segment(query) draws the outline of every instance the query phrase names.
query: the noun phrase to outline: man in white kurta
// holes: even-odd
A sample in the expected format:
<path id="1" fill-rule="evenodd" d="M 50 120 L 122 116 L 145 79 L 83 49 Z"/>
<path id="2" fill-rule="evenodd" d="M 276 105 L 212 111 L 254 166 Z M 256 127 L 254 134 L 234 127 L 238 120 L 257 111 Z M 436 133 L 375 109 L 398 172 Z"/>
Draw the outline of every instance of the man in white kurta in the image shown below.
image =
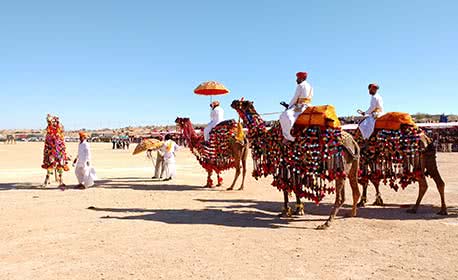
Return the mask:
<path id="1" fill-rule="evenodd" d="M 284 111 L 280 116 L 280 122 L 284 138 L 290 141 L 294 141 L 295 139 L 291 134 L 291 129 L 296 121 L 300 114 L 304 112 L 311 102 L 313 95 L 313 89 L 310 84 L 306 81 L 307 77 L 307 72 L 296 72 L 297 81 L 296 79 L 297 84 L 296 91 L 294 96 L 290 102 L 287 110 Z"/>
<path id="2" fill-rule="evenodd" d="M 77 187 L 82 189 L 93 186 L 96 178 L 95 172 L 94 168 L 90 166 L 91 158 L 90 144 L 87 141 L 87 137 L 84 132 L 80 132 L 80 142 L 78 148 L 78 154 L 75 160 L 76 164 L 75 173 L 79 183 Z"/>
<path id="3" fill-rule="evenodd" d="M 170 180 L 176 176 L 176 168 L 175 153 L 179 148 L 179 146 L 171 139 L 171 135 L 167 134 L 165 138 L 165 141 L 163 145 L 159 151 L 163 157 L 163 171 L 162 171 L 165 178 L 164 181 L 166 181 Z"/>
<path id="4" fill-rule="evenodd" d="M 204 131 L 204 141 L 208 141 L 210 137 L 210 133 L 213 128 L 218 124 L 224 120 L 224 111 L 221 107 L 219 101 L 213 101 L 210 105 L 212 109 L 211 112 L 210 116 L 211 120 L 205 128 Z"/>
<path id="5" fill-rule="evenodd" d="M 371 100 L 369 108 L 361 114 L 366 117 L 359 125 L 360 131 L 364 139 L 368 139 L 374 131 L 375 123 L 377 118 L 384 114 L 383 101 L 382 97 L 377 92 L 380 87 L 376 84 L 369 84 L 368 89 L 371 96 Z"/>

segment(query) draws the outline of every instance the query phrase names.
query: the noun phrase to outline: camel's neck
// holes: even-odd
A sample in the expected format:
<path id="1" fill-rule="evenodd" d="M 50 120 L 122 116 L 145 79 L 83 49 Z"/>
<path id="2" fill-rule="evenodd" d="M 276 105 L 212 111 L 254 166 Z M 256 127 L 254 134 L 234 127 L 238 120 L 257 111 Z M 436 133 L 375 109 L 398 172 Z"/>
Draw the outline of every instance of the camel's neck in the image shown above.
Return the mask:
<path id="1" fill-rule="evenodd" d="M 200 141 L 202 137 L 199 137 L 195 131 L 191 122 L 190 120 L 183 125 L 183 135 L 187 142 L 189 146 L 189 147 L 193 153 L 198 152 L 199 154 L 202 149 L 203 149 L 202 145 L 202 141 Z"/>
<path id="2" fill-rule="evenodd" d="M 242 116 L 242 118 L 248 129 L 248 137 L 250 141 L 253 140 L 254 137 L 258 137 L 260 135 L 258 134 L 263 134 L 267 132 L 267 130 L 265 122 L 257 112 L 252 113 L 244 112 Z"/>

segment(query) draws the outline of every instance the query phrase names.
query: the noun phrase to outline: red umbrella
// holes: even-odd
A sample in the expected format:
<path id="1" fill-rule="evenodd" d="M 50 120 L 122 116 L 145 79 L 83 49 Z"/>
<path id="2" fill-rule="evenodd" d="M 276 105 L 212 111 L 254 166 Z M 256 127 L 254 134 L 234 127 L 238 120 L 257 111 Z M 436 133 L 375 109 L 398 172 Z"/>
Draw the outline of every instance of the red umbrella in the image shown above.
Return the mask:
<path id="1" fill-rule="evenodd" d="M 229 90 L 222 84 L 216 81 L 208 81 L 202 83 L 198 85 L 194 91 L 195 94 L 202 95 L 210 96 L 217 95 L 223 95 L 229 93 Z"/>

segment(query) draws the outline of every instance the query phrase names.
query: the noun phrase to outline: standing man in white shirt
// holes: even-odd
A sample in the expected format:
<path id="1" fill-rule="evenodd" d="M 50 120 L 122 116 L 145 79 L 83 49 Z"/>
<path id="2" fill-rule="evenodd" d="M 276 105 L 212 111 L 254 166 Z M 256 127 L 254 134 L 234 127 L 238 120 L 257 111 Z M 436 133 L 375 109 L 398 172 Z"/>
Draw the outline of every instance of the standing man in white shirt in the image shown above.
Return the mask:
<path id="1" fill-rule="evenodd" d="M 296 139 L 291 135 L 290 131 L 300 114 L 304 112 L 311 102 L 313 95 L 313 89 L 310 84 L 306 81 L 307 77 L 307 72 L 298 72 L 296 74 L 297 80 L 296 78 L 297 85 L 294 97 L 293 97 L 288 106 L 288 109 L 283 112 L 280 116 L 280 122 L 284 138 L 290 141 L 294 141 Z"/>
<path id="2" fill-rule="evenodd" d="M 213 101 L 210 105 L 211 109 L 212 108 L 210 116 L 211 120 L 205 128 L 204 131 L 204 141 L 208 141 L 210 137 L 210 133 L 213 128 L 218 124 L 224 120 L 224 111 L 221 107 L 219 101 Z"/>
<path id="3" fill-rule="evenodd" d="M 80 142 L 78 148 L 78 154 L 73 163 L 74 165 L 76 162 L 75 174 L 78 180 L 79 184 L 76 188 L 79 189 L 84 189 L 90 187 L 94 185 L 94 180 L 96 179 L 95 170 L 90 166 L 91 158 L 90 144 L 87 141 L 87 136 L 85 132 L 79 132 Z"/>
<path id="4" fill-rule="evenodd" d="M 176 175 L 176 167 L 175 152 L 180 148 L 172 139 L 171 134 L 167 134 L 165 137 L 165 141 L 159 152 L 163 157 L 163 163 L 162 172 L 165 178 L 163 181 L 168 181 L 173 179 Z"/>
<path id="5" fill-rule="evenodd" d="M 359 111 L 365 118 L 359 125 L 360 131 L 364 139 L 368 139 L 370 137 L 374 130 L 376 119 L 384 114 L 383 101 L 381 95 L 377 93 L 379 87 L 376 83 L 372 83 L 368 85 L 369 94 L 371 95 L 371 100 L 370 105 L 367 111 L 363 112 L 359 110 Z"/>

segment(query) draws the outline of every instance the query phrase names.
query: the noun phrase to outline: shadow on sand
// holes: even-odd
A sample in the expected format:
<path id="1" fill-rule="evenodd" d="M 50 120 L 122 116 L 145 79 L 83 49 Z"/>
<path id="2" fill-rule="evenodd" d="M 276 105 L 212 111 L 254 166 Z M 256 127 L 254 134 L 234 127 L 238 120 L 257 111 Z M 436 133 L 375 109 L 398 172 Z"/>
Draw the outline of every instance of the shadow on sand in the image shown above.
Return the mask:
<path id="1" fill-rule="evenodd" d="M 219 204 L 224 203 L 225 205 L 213 205 L 208 206 L 204 209 L 154 209 L 132 208 L 106 208 L 88 207 L 91 211 L 107 212 L 101 219 L 138 220 L 153 221 L 171 224 L 186 224 L 219 225 L 232 227 L 261 228 L 283 228 L 281 227 L 308 229 L 314 229 L 317 224 L 305 224 L 297 225 L 298 222 L 322 222 L 326 220 L 333 204 L 325 203 L 318 205 L 311 203 L 306 203 L 305 208 L 307 216 L 303 217 L 283 218 L 278 217 L 278 212 L 282 206 L 282 202 L 261 201 L 246 199 L 237 199 L 233 200 L 221 199 L 196 199 L 206 204 L 213 203 Z M 458 208 L 449 208 L 450 216 L 440 216 L 435 214 L 434 210 L 440 210 L 430 205 L 425 205 L 420 208 L 418 214 L 411 214 L 407 213 L 404 205 L 393 204 L 383 207 L 361 208 L 357 217 L 367 219 L 392 220 L 434 220 L 454 217 L 458 217 Z M 350 214 L 351 209 L 351 205 L 345 205 L 339 214 L 338 219 L 346 217 Z"/>
<path id="2" fill-rule="evenodd" d="M 98 188 L 111 189 L 130 189 L 134 190 L 155 191 L 199 191 L 210 190 L 201 186 L 191 185 L 181 185 L 173 184 L 173 181 L 166 182 L 158 179 L 145 178 L 135 177 L 126 177 L 122 178 L 109 178 L 102 180 L 95 181 Z"/>
<path id="3" fill-rule="evenodd" d="M 383 207 L 373 206 L 358 208 L 358 213 L 357 217 L 368 219 L 393 220 L 437 220 L 447 218 L 458 217 L 458 207 L 448 207 L 449 216 L 437 215 L 441 207 L 439 207 L 428 204 L 422 204 L 416 214 L 407 213 L 407 209 L 414 205 L 406 204 L 386 204 Z M 244 207 L 254 208 L 262 211 L 279 212 L 283 204 L 265 201 L 261 201 L 246 199 L 235 199 L 231 200 L 223 199 L 195 199 L 198 201 L 205 203 L 230 203 L 234 204 L 222 207 L 212 206 L 207 207 L 210 209 L 218 208 L 233 209 Z M 306 215 L 308 215 L 328 217 L 333 204 L 329 203 L 322 203 L 318 205 L 307 201 L 304 205 Z M 345 204 L 340 210 L 338 216 L 343 218 L 349 216 L 351 212 L 351 205 Z M 294 207 L 293 202 L 289 206 Z"/>

